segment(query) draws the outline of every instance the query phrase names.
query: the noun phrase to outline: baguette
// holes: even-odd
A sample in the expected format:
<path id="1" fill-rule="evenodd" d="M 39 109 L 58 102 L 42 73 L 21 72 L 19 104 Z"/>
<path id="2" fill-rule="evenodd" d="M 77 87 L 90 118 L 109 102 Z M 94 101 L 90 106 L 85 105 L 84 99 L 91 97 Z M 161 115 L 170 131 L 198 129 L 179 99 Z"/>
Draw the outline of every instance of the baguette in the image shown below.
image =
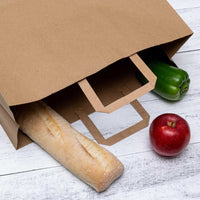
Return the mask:
<path id="1" fill-rule="evenodd" d="M 121 162 L 111 153 L 82 134 L 77 131 L 61 116 L 43 102 L 39 101 L 34 103 L 26 104 L 18 107 L 15 113 L 15 118 L 19 125 L 21 130 L 44 149 L 65 167 L 75 175 L 99 192 L 103 191 L 116 179 L 123 173 L 124 168 Z"/>

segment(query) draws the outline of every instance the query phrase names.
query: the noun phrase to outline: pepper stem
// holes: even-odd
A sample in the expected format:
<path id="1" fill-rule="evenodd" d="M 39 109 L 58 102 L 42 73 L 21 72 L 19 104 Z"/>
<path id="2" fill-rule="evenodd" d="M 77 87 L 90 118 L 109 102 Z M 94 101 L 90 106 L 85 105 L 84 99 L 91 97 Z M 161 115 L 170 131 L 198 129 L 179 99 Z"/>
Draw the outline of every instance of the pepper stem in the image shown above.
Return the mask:
<path id="1" fill-rule="evenodd" d="M 180 94 L 182 95 L 186 93 L 188 91 L 189 87 L 187 86 L 189 86 L 189 82 L 188 81 L 190 80 L 186 81 L 181 85 L 180 90 Z"/>
<path id="2" fill-rule="evenodd" d="M 169 121 L 168 120 L 167 125 L 173 128 L 175 127 L 176 123 L 173 121 Z"/>

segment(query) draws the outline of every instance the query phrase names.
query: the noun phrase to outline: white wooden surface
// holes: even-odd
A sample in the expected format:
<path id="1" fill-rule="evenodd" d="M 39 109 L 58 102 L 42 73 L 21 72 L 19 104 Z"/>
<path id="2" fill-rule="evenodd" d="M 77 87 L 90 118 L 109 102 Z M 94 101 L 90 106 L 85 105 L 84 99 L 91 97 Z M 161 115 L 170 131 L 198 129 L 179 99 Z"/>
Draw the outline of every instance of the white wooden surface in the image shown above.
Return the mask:
<path id="1" fill-rule="evenodd" d="M 125 167 L 125 171 L 122 177 L 112 184 L 108 190 L 100 194 L 97 193 L 87 185 L 80 181 L 58 163 L 39 147 L 33 143 L 17 151 L 12 146 L 2 128 L 0 128 L 0 200 L 58 200 L 73 199 L 77 200 L 84 199 L 109 199 L 107 200 L 115 199 L 119 200 L 124 199 L 157 200 L 155 199 L 171 200 L 200 199 L 200 94 L 200 12 L 200 0 L 168 0 L 194 32 L 193 36 L 188 42 L 173 58 L 176 63 L 188 72 L 191 78 L 191 86 L 189 92 L 182 101 L 175 103 L 170 103 L 162 100 L 151 92 L 138 99 L 151 115 L 151 121 L 157 116 L 163 113 L 170 112 L 179 114 L 189 122 L 191 129 L 192 137 L 189 145 L 181 155 L 172 159 L 168 159 L 157 156 L 151 149 L 149 141 L 148 128 L 146 128 L 113 146 L 106 148 L 115 154 L 123 163 Z M 140 119 L 129 104 L 109 116 L 102 115 L 95 113 L 90 116 L 105 135 L 107 137 L 125 128 Z M 73 126 L 90 138 L 92 137 L 80 121 L 73 123 Z"/>

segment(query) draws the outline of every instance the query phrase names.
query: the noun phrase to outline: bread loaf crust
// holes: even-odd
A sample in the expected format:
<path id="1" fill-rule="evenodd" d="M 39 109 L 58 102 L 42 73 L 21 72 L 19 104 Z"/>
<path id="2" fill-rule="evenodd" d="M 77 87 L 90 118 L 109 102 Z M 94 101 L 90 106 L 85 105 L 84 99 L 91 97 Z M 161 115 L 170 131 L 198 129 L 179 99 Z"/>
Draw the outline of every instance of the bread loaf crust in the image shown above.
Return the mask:
<path id="1" fill-rule="evenodd" d="M 77 131 L 61 116 L 43 102 L 39 101 L 39 102 L 32 103 L 21 106 L 18 107 L 15 116 L 21 130 L 51 155 L 64 166 L 75 175 L 88 184 L 94 188 L 99 192 L 103 191 L 116 179 L 123 173 L 124 168 L 121 162 L 111 153 L 82 134 Z"/>

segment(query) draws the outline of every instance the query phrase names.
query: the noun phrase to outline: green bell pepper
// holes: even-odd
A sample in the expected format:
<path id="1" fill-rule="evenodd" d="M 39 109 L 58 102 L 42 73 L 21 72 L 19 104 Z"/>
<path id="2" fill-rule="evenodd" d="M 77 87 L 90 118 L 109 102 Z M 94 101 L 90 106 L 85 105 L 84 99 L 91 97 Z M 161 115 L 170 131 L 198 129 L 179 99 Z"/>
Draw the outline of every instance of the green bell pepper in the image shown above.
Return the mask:
<path id="1" fill-rule="evenodd" d="M 157 60 L 152 60 L 154 61 L 148 61 L 147 64 L 148 66 L 151 70 L 157 77 L 157 79 L 155 87 L 153 91 L 162 97 L 168 100 L 175 101 L 181 100 L 184 95 L 188 91 L 190 82 L 189 76 L 187 72 L 181 69 Z M 147 82 L 146 78 L 141 74 L 140 74 L 139 78 L 141 79 L 143 83 Z"/>

